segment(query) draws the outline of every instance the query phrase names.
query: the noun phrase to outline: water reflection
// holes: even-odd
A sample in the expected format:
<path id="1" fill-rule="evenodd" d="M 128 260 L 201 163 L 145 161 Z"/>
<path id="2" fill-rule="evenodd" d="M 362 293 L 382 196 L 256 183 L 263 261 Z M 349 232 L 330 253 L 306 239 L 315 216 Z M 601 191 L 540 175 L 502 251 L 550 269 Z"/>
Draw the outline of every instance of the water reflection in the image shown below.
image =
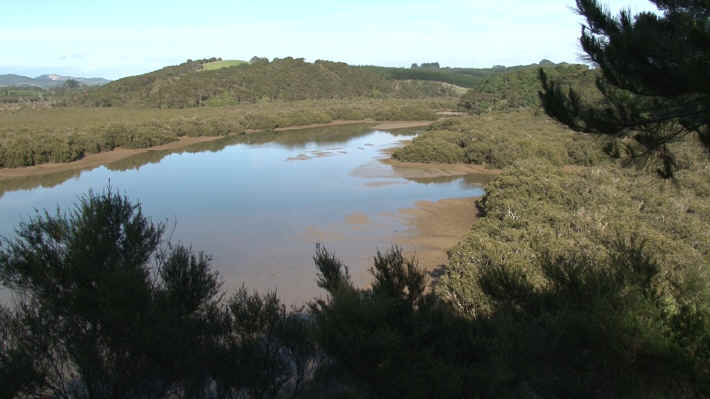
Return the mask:
<path id="1" fill-rule="evenodd" d="M 402 176 L 406 179 L 422 184 L 436 184 L 458 182 L 463 189 L 470 190 L 478 189 L 493 179 L 495 176 L 488 174 L 477 174 L 473 173 L 462 176 L 447 176 L 425 177 Z"/>
<path id="2" fill-rule="evenodd" d="M 407 228 L 397 216 L 397 209 L 412 207 L 416 201 L 482 195 L 481 185 L 487 178 L 472 175 L 463 177 L 401 177 L 393 168 L 378 161 L 383 155 L 382 151 L 399 143 L 403 136 L 377 130 L 365 125 L 351 125 L 300 131 L 270 132 L 232 137 L 194 145 L 179 151 L 150 151 L 90 170 L 64 172 L 50 175 L 0 182 L 0 234 L 10 236 L 15 225 L 37 209 L 69 208 L 74 204 L 78 196 L 90 189 L 101 190 L 108 182 L 142 203 L 146 214 L 175 227 L 170 235 L 172 240 L 185 242 L 214 256 L 214 264 L 224 279 L 226 289 L 233 289 L 243 284 L 258 290 L 276 289 L 287 302 L 300 303 L 318 294 L 314 281 L 314 268 L 311 259 L 315 242 L 321 242 L 331 248 L 350 265 L 354 279 L 361 284 L 367 283 L 369 262 L 376 249 L 389 246 L 395 233 Z M 363 167 L 379 168 L 377 176 L 361 176 L 352 172 Z"/>

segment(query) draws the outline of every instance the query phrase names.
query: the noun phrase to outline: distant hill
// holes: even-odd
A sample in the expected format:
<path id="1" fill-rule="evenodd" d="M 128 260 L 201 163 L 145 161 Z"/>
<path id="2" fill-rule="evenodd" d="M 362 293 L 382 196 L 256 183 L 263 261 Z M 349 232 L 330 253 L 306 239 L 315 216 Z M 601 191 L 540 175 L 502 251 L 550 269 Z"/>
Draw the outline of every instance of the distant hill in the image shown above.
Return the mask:
<path id="1" fill-rule="evenodd" d="M 546 59 L 536 64 L 506 67 L 500 65 L 489 68 L 443 68 L 436 62 L 413 64 L 411 68 L 398 68 L 374 66 L 351 66 L 345 63 L 319 60 L 311 63 L 289 57 L 270 61 L 266 58 L 253 57 L 249 62 L 216 58 L 192 60 L 145 74 L 123 78 L 101 86 L 68 91 L 57 94 L 55 104 L 87 106 L 93 107 L 124 106 L 143 108 L 183 108 L 207 106 L 221 106 L 272 101 L 366 98 L 384 99 L 395 98 L 462 97 L 461 108 L 474 113 L 522 108 L 537 105 L 537 92 L 540 88 L 537 71 L 542 67 L 550 71 L 552 77 L 571 82 L 584 81 L 584 85 L 592 86 L 596 73 L 584 65 L 556 64 Z M 45 75 L 32 80 L 46 85 L 66 78 L 54 75 Z M 14 76 L 16 81 L 29 78 Z"/>
<path id="2" fill-rule="evenodd" d="M 507 73 L 525 70 L 536 70 L 541 67 L 547 67 L 566 64 L 557 64 L 545 59 L 536 64 L 512 66 L 508 67 L 502 65 L 498 65 L 488 68 L 466 68 L 440 67 L 438 62 L 414 64 L 409 68 L 401 68 L 370 66 L 360 66 L 363 68 L 378 72 L 390 79 L 399 80 L 416 80 L 444 82 L 467 88 L 479 88 L 482 83 L 492 76 L 500 76 Z"/>
<path id="3" fill-rule="evenodd" d="M 4 75 L 0 75 L 0 87 L 30 86 L 36 86 L 37 84 L 34 79 L 29 77 L 13 74 L 6 74 Z"/>
<path id="4" fill-rule="evenodd" d="M 178 108 L 212 105 L 229 105 L 262 101 L 285 101 L 319 99 L 370 98 L 418 98 L 444 96 L 457 96 L 456 88 L 437 82 L 393 79 L 380 71 L 366 68 L 350 66 L 344 63 L 326 61 L 306 62 L 302 59 L 287 58 L 270 60 L 255 58 L 249 63 L 234 62 L 230 67 L 229 62 L 216 59 L 198 60 L 164 68 L 147 74 L 124 78 L 85 92 L 73 93 L 66 103 L 94 106 L 124 106 Z M 209 69 L 217 65 L 219 69 Z"/>
<path id="5" fill-rule="evenodd" d="M 543 68 L 551 79 L 561 84 L 574 86 L 577 90 L 581 90 L 586 98 L 594 98 L 599 95 L 595 82 L 599 72 L 585 65 L 560 63 L 562 64 L 555 64 L 544 59 L 540 64 L 503 68 L 498 72 L 489 74 L 479 79 L 460 100 L 459 107 L 469 113 L 478 114 L 494 111 L 510 111 L 523 108 L 536 107 L 540 105 L 538 92 L 542 89 L 539 77 L 539 69 Z"/>
<path id="6" fill-rule="evenodd" d="M 98 86 L 106 84 L 111 81 L 103 78 L 90 78 L 74 77 L 52 74 L 42 75 L 34 78 L 13 74 L 6 74 L 4 75 L 0 75 L 0 87 L 13 87 L 28 86 L 37 87 L 45 89 L 59 87 L 63 86 L 66 81 L 71 79 L 79 82 L 80 84 L 88 86 Z"/>

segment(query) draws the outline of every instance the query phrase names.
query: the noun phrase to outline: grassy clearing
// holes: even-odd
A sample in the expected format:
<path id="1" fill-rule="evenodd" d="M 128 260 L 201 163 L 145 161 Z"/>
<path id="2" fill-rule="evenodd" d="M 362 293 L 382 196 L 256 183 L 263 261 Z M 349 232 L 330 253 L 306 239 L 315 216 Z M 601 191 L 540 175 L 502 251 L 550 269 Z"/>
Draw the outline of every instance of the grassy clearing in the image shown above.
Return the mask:
<path id="1" fill-rule="evenodd" d="M 223 61 L 218 61 L 206 63 L 203 64 L 202 69 L 204 71 L 218 70 L 219 69 L 248 64 L 248 61 L 236 60 L 221 60 Z"/>
<path id="2" fill-rule="evenodd" d="M 50 162 L 66 162 L 79 159 L 88 153 L 109 151 L 117 147 L 142 148 L 168 143 L 184 136 L 224 136 L 243 133 L 251 129 L 267 129 L 330 122 L 334 120 L 436 120 L 435 112 L 454 106 L 456 99 L 437 99 L 419 100 L 377 100 L 373 99 L 283 102 L 270 102 L 233 107 L 208 107 L 178 110 L 111 108 L 94 109 L 82 108 L 56 108 L 41 110 L 22 109 L 18 111 L 0 112 L 0 167 L 18 167 Z"/>

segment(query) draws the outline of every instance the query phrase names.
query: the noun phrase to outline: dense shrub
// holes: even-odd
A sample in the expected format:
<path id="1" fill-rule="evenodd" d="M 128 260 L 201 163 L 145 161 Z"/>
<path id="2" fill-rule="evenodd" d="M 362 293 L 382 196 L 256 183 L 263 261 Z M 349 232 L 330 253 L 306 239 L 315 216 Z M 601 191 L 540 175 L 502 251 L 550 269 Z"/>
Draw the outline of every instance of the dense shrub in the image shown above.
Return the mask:
<path id="1" fill-rule="evenodd" d="M 371 288 L 355 289 L 347 276 L 347 268 L 328 251 L 317 250 L 315 261 L 319 271 L 319 285 L 329 292 L 329 297 L 312 305 L 320 343 L 324 351 L 342 367 L 361 391 L 373 397 L 436 397 L 449 398 L 472 397 L 538 397 L 542 398 L 575 397 L 702 397 L 710 388 L 707 368 L 710 345 L 707 318 L 710 314 L 705 307 L 671 308 L 665 298 L 661 268 L 645 251 L 642 243 L 633 237 L 613 242 L 606 260 L 600 260 L 583 251 L 575 250 L 557 256 L 545 251 L 539 252 L 536 262 L 541 271 L 540 279 L 533 282 L 518 264 L 490 262 L 473 283 L 481 287 L 482 297 L 490 304 L 486 312 L 465 315 L 456 311 L 456 303 L 424 292 L 424 275 L 416 266 L 416 261 L 404 258 L 398 248 L 375 255 L 372 269 L 374 280 Z M 694 291 L 689 289 L 681 296 L 686 303 L 708 304 L 693 297 Z"/>
<path id="2" fill-rule="evenodd" d="M 506 70 L 488 76 L 482 79 L 469 89 L 467 93 L 462 96 L 459 102 L 459 109 L 474 114 L 482 114 L 490 112 L 502 112 L 514 111 L 526 108 L 541 108 L 538 92 L 543 88 L 538 78 L 540 66 L 535 67 Z M 541 67 L 554 79 L 564 86 L 573 85 L 580 88 L 585 94 L 591 97 L 600 97 L 594 85 L 597 73 L 584 65 L 576 65 L 561 64 Z"/>
<path id="3" fill-rule="evenodd" d="M 466 159 L 465 151 L 460 144 L 464 138 L 461 133 L 450 131 L 435 131 L 429 131 L 413 139 L 412 143 L 395 151 L 393 157 L 398 160 L 408 162 L 438 162 L 451 163 L 464 162 Z"/>
<path id="4" fill-rule="evenodd" d="M 402 161 L 425 162 L 461 162 L 484 165 L 488 167 L 501 169 L 511 165 L 518 160 L 533 158 L 543 158 L 556 165 L 564 165 L 569 164 L 590 166 L 602 163 L 611 157 L 602 150 L 606 142 L 589 135 L 580 135 L 560 126 L 546 117 L 529 111 L 510 113 L 494 113 L 486 115 L 444 120 L 432 125 L 428 131 L 415 138 L 412 142 L 394 152 L 393 157 Z"/>
<path id="5" fill-rule="evenodd" d="M 685 170 L 675 183 L 660 181 L 644 170 L 622 169 L 612 166 L 585 168 L 561 168 L 541 159 L 519 161 L 486 186 L 486 194 L 478 203 L 482 217 L 458 245 L 450 251 L 449 267 L 440 287 L 441 293 L 455 301 L 462 311 L 475 313 L 485 309 L 486 303 L 476 282 L 480 272 L 490 263 L 520 268 L 535 284 L 543 277 L 535 259 L 542 250 L 555 254 L 579 250 L 602 263 L 609 257 L 609 246 L 619 237 L 627 237 L 634 234 L 645 243 L 645 249 L 661 266 L 665 286 L 677 288 L 680 293 L 689 285 L 707 286 L 707 267 L 710 256 L 709 236 L 710 204 L 704 195 L 709 188 L 706 169 Z M 667 300 L 675 303 L 679 299 L 671 295 Z"/>
<path id="6" fill-rule="evenodd" d="M 102 194 L 87 193 L 74 210 L 56 214 L 42 213 L 20 225 L 15 240 L 3 239 L 0 249 L 0 283 L 22 295 L 13 310 L 0 307 L 0 390 L 2 397 L 53 397 L 122 398 L 203 397 L 210 394 L 228 398 L 246 391 L 259 399 L 301 392 L 307 374 L 315 367 L 315 345 L 309 337 L 310 322 L 297 314 L 288 314 L 275 295 L 249 295 L 242 289 L 224 304 L 221 298 L 219 276 L 210 268 L 210 257 L 183 246 L 161 243 L 165 226 L 152 222 L 142 214 L 140 206 L 107 188 Z"/>

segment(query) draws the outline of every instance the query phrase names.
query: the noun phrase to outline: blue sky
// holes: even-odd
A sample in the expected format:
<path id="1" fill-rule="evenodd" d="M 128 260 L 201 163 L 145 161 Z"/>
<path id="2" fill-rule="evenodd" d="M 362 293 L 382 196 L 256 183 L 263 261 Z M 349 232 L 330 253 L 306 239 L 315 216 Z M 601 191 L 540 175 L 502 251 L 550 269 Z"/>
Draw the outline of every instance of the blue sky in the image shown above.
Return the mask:
<path id="1" fill-rule="evenodd" d="M 577 43 L 582 19 L 571 10 L 574 0 L 491 0 L 487 1 L 419 0 L 244 1 L 126 0 L 121 1 L 81 0 L 0 0 L 0 73 L 16 73 L 34 76 L 45 73 L 54 73 L 115 78 L 147 72 L 191 58 L 221 57 L 225 59 L 248 59 L 255 55 L 270 57 L 302 57 L 309 61 L 325 59 L 356 64 L 371 64 L 389 66 L 408 66 L 412 63 L 437 61 L 444 66 L 488 67 L 497 64 L 507 65 L 528 64 L 547 58 L 554 61 L 580 62 L 581 50 Z M 606 0 L 611 9 L 629 8 L 633 11 L 652 10 L 652 4 L 645 0 Z"/>

